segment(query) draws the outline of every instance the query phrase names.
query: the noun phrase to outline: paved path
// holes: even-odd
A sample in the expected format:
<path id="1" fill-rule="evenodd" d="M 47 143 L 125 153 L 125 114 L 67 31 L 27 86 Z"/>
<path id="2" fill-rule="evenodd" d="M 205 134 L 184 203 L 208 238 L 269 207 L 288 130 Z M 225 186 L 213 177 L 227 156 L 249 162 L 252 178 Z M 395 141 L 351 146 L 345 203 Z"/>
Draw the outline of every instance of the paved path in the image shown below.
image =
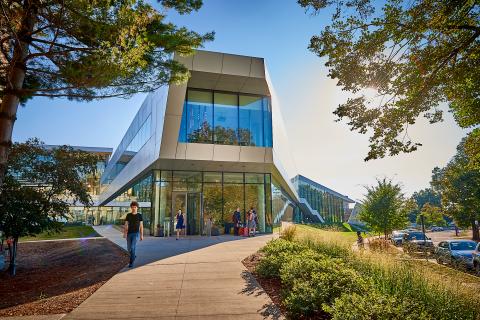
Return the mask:
<path id="1" fill-rule="evenodd" d="M 126 268 L 111 279 L 77 308 L 63 319 L 282 319 L 278 311 L 266 294 L 245 268 L 241 262 L 245 257 L 255 252 L 274 236 L 269 235 L 250 238 L 242 238 L 230 236 L 212 237 L 195 237 L 184 239 L 147 237 L 137 245 L 137 257 L 136 266 L 132 269 Z M 126 242 L 119 231 L 110 227 L 103 226 L 96 229 L 99 233 L 124 247 Z"/>

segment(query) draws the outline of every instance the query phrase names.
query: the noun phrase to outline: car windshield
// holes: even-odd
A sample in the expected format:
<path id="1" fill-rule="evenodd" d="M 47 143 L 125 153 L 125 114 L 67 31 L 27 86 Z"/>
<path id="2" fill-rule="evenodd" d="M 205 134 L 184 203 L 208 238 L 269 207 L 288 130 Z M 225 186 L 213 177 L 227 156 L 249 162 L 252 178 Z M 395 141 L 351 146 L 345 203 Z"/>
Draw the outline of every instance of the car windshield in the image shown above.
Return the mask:
<path id="1" fill-rule="evenodd" d="M 474 250 L 476 246 L 476 243 L 472 241 L 464 241 L 460 242 L 452 242 L 450 243 L 450 247 L 452 251 L 463 250 Z"/>
<path id="2" fill-rule="evenodd" d="M 394 233 L 393 236 L 395 238 L 403 238 L 404 234 L 405 233 Z"/>
<path id="3" fill-rule="evenodd" d="M 407 237 L 408 240 L 425 240 L 425 237 L 423 233 L 409 233 Z"/>

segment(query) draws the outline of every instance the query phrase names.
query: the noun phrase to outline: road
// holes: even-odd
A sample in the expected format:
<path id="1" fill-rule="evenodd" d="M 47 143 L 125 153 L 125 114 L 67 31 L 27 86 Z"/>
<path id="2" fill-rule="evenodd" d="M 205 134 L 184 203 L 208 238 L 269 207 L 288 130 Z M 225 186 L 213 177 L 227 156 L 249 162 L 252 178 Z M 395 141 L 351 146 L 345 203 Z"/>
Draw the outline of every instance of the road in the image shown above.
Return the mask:
<path id="1" fill-rule="evenodd" d="M 456 237 L 455 235 L 455 231 L 453 230 L 446 230 L 448 231 L 434 232 L 428 232 L 426 233 L 428 237 L 432 239 L 433 243 L 437 246 L 439 242 L 446 240 L 453 239 L 471 239 L 472 237 L 472 232 L 471 230 L 460 232 L 460 236 Z"/>

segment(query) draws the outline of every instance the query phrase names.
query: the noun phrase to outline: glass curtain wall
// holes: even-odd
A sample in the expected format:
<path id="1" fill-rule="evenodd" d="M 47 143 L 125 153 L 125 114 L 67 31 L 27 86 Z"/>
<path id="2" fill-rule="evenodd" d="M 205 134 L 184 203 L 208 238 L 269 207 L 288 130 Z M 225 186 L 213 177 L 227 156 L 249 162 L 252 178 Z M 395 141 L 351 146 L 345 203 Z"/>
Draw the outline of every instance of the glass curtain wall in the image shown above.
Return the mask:
<path id="1" fill-rule="evenodd" d="M 315 187 L 300 180 L 299 185 L 299 196 L 306 199 L 312 208 L 318 211 L 324 218 L 327 223 L 337 223 L 343 221 L 343 216 L 345 212 L 345 207 L 349 205 L 347 203 L 346 205 L 342 199 L 324 190 Z"/>
<path id="2" fill-rule="evenodd" d="M 257 211 L 259 221 L 258 232 L 272 232 L 272 224 L 270 174 L 214 172 L 168 171 L 154 171 L 153 208 L 155 223 L 160 235 L 173 232 L 175 212 L 173 199 L 187 199 L 187 225 L 190 214 L 191 223 L 195 223 L 195 227 L 190 230 L 198 234 L 207 218 L 212 217 L 215 226 L 221 231 L 232 222 L 232 216 L 237 207 L 242 211 L 242 219 L 245 219 L 245 212 L 252 207 Z"/>
<path id="3" fill-rule="evenodd" d="M 270 98 L 262 96 L 193 89 L 189 88 L 186 94 L 179 135 L 178 142 L 201 143 L 211 143 L 227 145 L 236 145 L 266 147 L 272 147 L 272 124 Z"/>
<path id="4" fill-rule="evenodd" d="M 283 189 L 277 181 L 272 180 L 271 187 L 272 202 L 273 222 L 274 225 L 279 225 L 282 221 L 286 221 L 299 223 L 302 219 L 300 211 L 294 201 L 290 197 L 287 192 Z"/>
<path id="5" fill-rule="evenodd" d="M 214 144 L 233 145 L 238 145 L 238 96 L 235 94 L 231 94 L 214 92 L 214 123 L 215 127 L 214 134 Z"/>

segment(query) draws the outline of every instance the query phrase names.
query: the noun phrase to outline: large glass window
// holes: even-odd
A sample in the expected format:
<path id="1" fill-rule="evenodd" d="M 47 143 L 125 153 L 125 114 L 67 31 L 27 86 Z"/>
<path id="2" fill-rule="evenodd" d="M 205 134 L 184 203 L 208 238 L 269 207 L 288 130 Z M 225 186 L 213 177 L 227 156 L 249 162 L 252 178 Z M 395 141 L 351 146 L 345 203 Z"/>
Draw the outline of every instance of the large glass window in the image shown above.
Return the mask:
<path id="1" fill-rule="evenodd" d="M 222 207 L 223 200 L 222 195 L 222 183 L 204 183 L 203 188 L 203 201 L 204 215 L 212 218 L 214 224 L 218 225 L 223 226 L 224 221 L 222 213 L 223 208 Z"/>
<path id="2" fill-rule="evenodd" d="M 272 147 L 273 145 L 272 122 L 272 114 L 271 110 L 270 101 L 268 98 L 264 97 L 262 100 L 264 118 L 263 116 L 264 126 L 264 144 L 262 144 L 266 147 Z"/>
<path id="3" fill-rule="evenodd" d="M 266 227 L 265 214 L 265 191 L 264 184 L 263 183 L 259 184 L 245 184 L 245 201 L 246 211 L 253 209 L 257 212 L 258 224 L 257 229 L 261 232 L 265 232 Z"/>
<path id="4" fill-rule="evenodd" d="M 253 96 L 239 95 L 239 140 L 241 145 L 250 146 L 263 146 L 263 104 L 262 106 L 263 98 L 258 96 Z"/>
<path id="5" fill-rule="evenodd" d="M 239 208 L 242 215 L 242 221 L 245 217 L 244 202 L 244 184 L 231 184 L 225 183 L 223 187 L 224 207 L 224 220 L 227 222 L 233 222 L 232 217 L 235 210 Z"/>
<path id="6" fill-rule="evenodd" d="M 234 145 L 238 145 L 238 136 L 237 138 L 238 130 L 238 96 L 234 94 L 219 93 L 215 92 L 214 95 L 214 120 L 215 130 L 214 135 L 215 139 L 215 143 L 219 144 Z"/>
<path id="7" fill-rule="evenodd" d="M 265 147 L 272 147 L 272 122 L 270 103 L 269 97 L 242 94 L 230 93 L 202 90 L 188 89 L 187 92 L 182 116 L 178 141 L 192 143 L 211 143 L 229 145 L 239 145 Z"/>
<path id="8" fill-rule="evenodd" d="M 200 143 L 212 143 L 213 139 L 213 109 L 212 92 L 193 90 L 187 90 L 187 103 L 185 104 L 182 121 L 184 124 L 183 130 L 186 130 L 186 138 L 187 142 Z"/>

